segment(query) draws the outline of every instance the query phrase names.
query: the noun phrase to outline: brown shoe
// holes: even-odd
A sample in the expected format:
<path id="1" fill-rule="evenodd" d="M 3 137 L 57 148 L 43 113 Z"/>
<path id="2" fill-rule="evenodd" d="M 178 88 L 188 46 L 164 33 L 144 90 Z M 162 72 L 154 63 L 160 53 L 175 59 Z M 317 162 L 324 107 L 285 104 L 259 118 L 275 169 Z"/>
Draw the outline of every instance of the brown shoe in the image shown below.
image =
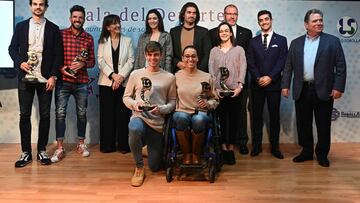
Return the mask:
<path id="1" fill-rule="evenodd" d="M 192 131 L 191 130 L 192 136 L 192 153 L 193 151 L 192 158 L 192 164 L 201 164 L 201 160 L 200 156 L 202 151 L 204 138 L 205 137 L 205 133 L 204 132 L 197 134 Z"/>
<path id="2" fill-rule="evenodd" d="M 134 174 L 131 180 L 131 185 L 135 187 L 138 187 L 142 185 L 144 181 L 145 177 L 145 169 L 143 168 L 137 168 L 136 166 Z"/>
<path id="3" fill-rule="evenodd" d="M 190 134 L 189 130 L 184 130 L 186 131 L 176 131 L 176 133 L 177 139 L 184 156 L 183 157 L 182 164 L 191 164 L 192 162 L 191 153 L 190 138 Z"/>

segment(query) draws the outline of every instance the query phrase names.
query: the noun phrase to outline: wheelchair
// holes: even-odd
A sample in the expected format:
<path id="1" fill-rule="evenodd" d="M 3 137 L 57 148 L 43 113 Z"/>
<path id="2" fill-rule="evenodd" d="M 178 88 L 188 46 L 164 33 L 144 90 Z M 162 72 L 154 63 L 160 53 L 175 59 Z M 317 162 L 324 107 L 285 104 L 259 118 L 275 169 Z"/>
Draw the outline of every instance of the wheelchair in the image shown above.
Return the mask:
<path id="1" fill-rule="evenodd" d="M 166 180 L 168 183 L 172 181 L 175 174 L 176 167 L 180 167 L 180 170 L 189 168 L 194 169 L 207 169 L 208 171 L 209 182 L 212 183 L 215 181 L 217 173 L 221 171 L 222 165 L 221 143 L 220 140 L 221 139 L 220 124 L 217 116 L 215 111 L 207 112 L 212 116 L 211 127 L 207 131 L 204 138 L 202 152 L 200 156 L 201 160 L 201 164 L 181 164 L 182 159 L 181 155 L 183 155 L 180 148 L 176 135 L 176 129 L 173 127 L 172 114 L 168 117 L 164 131 L 164 164 L 166 172 Z"/>

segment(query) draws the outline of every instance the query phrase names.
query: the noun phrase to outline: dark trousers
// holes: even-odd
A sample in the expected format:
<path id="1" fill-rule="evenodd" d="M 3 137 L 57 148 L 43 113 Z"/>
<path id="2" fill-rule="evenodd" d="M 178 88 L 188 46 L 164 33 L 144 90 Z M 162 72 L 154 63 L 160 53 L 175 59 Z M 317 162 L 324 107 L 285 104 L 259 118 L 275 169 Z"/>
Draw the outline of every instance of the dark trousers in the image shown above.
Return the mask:
<path id="1" fill-rule="evenodd" d="M 316 124 L 318 141 L 316 145 L 315 152 L 317 157 L 327 157 L 330 147 L 331 138 L 330 137 L 331 121 L 331 117 L 333 105 L 333 99 L 326 101 L 321 100 L 317 97 L 315 89 L 313 85 L 307 85 L 304 83 L 303 89 L 299 99 L 295 101 L 297 128 L 299 143 L 303 148 L 302 152 L 306 155 L 312 156 L 314 151 L 313 148 L 314 143 L 313 136 L 313 116 L 314 114 Z"/>
<path id="2" fill-rule="evenodd" d="M 217 111 L 220 121 L 221 131 L 222 143 L 225 144 L 231 144 L 235 145 L 236 143 L 236 135 L 238 135 L 240 130 L 239 121 L 241 119 L 242 113 L 241 115 L 241 110 L 239 107 L 241 102 L 240 97 L 241 96 L 238 96 L 234 98 L 229 97 L 225 97 L 220 99 L 220 103 L 217 109 Z"/>
<path id="3" fill-rule="evenodd" d="M 245 84 L 241 92 L 238 97 L 239 97 L 239 103 L 237 107 L 234 108 L 238 108 L 239 115 L 239 119 L 237 124 L 239 128 L 238 132 L 237 133 L 237 143 L 241 146 L 246 146 L 248 142 L 247 125 L 247 106 L 249 95 L 249 91 L 247 86 Z"/>
<path id="4" fill-rule="evenodd" d="M 263 89 L 257 87 L 253 87 L 251 91 L 252 99 L 252 113 L 253 111 L 252 120 L 252 139 L 253 147 L 261 147 L 263 134 L 263 113 L 265 101 L 266 101 L 268 109 L 270 121 L 270 125 L 269 129 L 270 129 L 269 137 L 272 149 L 278 149 L 279 142 L 280 122 L 280 108 L 281 94 L 280 90 L 278 91 L 266 91 Z"/>
<path id="5" fill-rule="evenodd" d="M 111 87 L 103 86 L 99 86 L 100 112 L 100 151 L 105 152 L 113 152 L 117 150 L 122 151 L 130 151 L 128 140 L 128 125 L 130 117 L 131 112 L 124 104 L 122 100 L 125 88 L 121 86 L 114 92 Z"/>
<path id="6" fill-rule="evenodd" d="M 38 98 L 40 119 L 38 131 L 37 151 L 46 151 L 46 146 L 48 142 L 50 122 L 50 109 L 52 97 L 52 91 L 46 91 L 46 84 L 44 83 L 30 84 L 19 80 L 18 87 L 18 95 L 20 111 L 20 125 L 19 123 L 21 138 L 21 144 L 23 152 L 31 152 L 31 117 L 33 101 L 35 93 L 35 90 Z"/>

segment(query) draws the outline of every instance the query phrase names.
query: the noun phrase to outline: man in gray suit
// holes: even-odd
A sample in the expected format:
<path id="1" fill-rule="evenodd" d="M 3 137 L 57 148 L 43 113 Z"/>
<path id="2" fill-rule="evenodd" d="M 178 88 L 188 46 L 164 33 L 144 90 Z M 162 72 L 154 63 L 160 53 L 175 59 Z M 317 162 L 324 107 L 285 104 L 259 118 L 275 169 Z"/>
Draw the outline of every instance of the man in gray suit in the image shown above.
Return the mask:
<path id="1" fill-rule="evenodd" d="M 346 65 L 345 58 L 339 38 L 323 32 L 323 13 L 317 9 L 311 9 L 305 14 L 304 23 L 307 33 L 293 40 L 290 46 L 287 61 L 284 69 L 282 81 L 282 95 L 288 98 L 292 74 L 294 74 L 293 81 L 293 98 L 295 102 L 298 138 L 300 146 L 303 148 L 301 153 L 292 160 L 295 162 L 302 162 L 313 159 L 314 148 L 313 147 L 313 134 L 312 130 L 313 114 L 315 115 L 318 141 L 315 148 L 315 152 L 319 165 L 325 167 L 329 167 L 330 163 L 327 156 L 330 149 L 331 121 L 331 117 L 334 100 L 340 98 L 344 92 L 346 79 Z"/>

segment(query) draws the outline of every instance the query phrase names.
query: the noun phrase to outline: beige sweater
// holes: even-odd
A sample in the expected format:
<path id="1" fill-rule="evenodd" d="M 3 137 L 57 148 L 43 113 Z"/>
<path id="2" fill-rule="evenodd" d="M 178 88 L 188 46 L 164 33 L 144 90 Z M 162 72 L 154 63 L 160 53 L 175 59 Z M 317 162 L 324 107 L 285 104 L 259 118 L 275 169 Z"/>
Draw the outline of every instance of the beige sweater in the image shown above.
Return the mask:
<path id="1" fill-rule="evenodd" d="M 170 73 L 166 71 L 161 69 L 156 72 L 150 72 L 145 68 L 141 68 L 143 69 L 134 70 L 130 75 L 125 91 L 123 98 L 123 102 L 129 109 L 133 110 L 131 118 L 138 117 L 142 119 L 145 123 L 155 130 L 159 132 L 163 132 L 164 119 L 165 115 L 170 113 L 175 109 L 176 94 L 175 77 Z M 142 101 L 140 95 L 142 87 L 142 83 L 141 78 L 146 77 L 150 79 L 152 83 L 152 88 L 145 94 L 149 99 L 150 104 L 158 105 L 161 115 L 155 115 L 149 112 L 140 112 L 134 111 L 136 104 L 140 101 Z"/>
<path id="2" fill-rule="evenodd" d="M 219 101 L 215 91 L 214 85 L 214 81 L 211 75 L 198 69 L 196 72 L 189 73 L 183 70 L 179 70 L 175 75 L 176 79 L 176 85 L 178 98 L 176 104 L 176 111 L 186 112 L 191 114 L 195 112 L 198 107 L 197 101 L 202 89 L 201 82 L 208 82 L 211 87 L 210 97 L 212 97 L 207 101 L 209 109 L 215 109 L 219 103 Z"/>

